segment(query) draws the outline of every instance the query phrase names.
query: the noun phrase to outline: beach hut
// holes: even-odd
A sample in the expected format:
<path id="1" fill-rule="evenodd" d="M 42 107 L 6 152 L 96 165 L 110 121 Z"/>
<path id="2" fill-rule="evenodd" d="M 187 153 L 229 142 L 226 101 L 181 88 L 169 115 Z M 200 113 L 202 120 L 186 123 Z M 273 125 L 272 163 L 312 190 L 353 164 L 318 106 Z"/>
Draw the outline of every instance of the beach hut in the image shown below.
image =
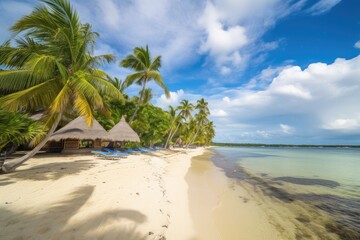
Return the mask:
<path id="1" fill-rule="evenodd" d="M 54 141 L 49 146 L 51 152 L 51 148 L 61 148 L 65 150 L 76 150 L 80 149 L 81 145 L 80 145 L 83 140 L 87 140 L 88 147 L 91 148 L 100 149 L 102 146 L 102 141 L 109 141 L 108 134 L 104 128 L 94 119 L 92 126 L 88 126 L 87 122 L 83 116 L 79 116 L 79 117 L 70 122 L 62 128 L 57 131 L 51 136 L 49 141 Z"/>
<path id="2" fill-rule="evenodd" d="M 124 117 L 122 117 L 118 124 L 115 125 L 109 132 L 108 137 L 111 141 L 116 142 L 140 142 L 140 139 L 138 135 L 129 125 L 126 121 Z"/>

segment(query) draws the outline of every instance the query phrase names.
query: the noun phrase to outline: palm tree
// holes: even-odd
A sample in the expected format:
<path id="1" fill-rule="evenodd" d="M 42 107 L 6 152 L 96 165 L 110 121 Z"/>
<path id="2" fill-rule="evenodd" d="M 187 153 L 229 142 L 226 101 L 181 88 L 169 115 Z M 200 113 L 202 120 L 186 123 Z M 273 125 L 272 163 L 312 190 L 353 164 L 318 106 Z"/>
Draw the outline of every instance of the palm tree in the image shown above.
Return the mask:
<path id="1" fill-rule="evenodd" d="M 10 45 L 10 40 L 0 47 L 0 65 L 6 66 L 6 70 L 0 72 L 0 89 L 10 93 L 0 98 L 0 106 L 12 111 L 25 110 L 35 110 L 42 109 L 46 111 L 45 125 L 49 128 L 47 135 L 33 150 L 24 156 L 3 166 L 3 171 L 9 171 L 14 169 L 37 153 L 45 144 L 57 127 L 64 113 L 77 112 L 85 117 L 90 126 L 93 120 L 93 109 L 100 109 L 104 107 L 103 95 L 119 99 L 123 98 L 121 93 L 107 80 L 109 76 L 103 71 L 96 68 L 105 62 L 114 60 L 113 55 L 92 56 L 93 48 L 95 44 L 95 38 L 98 34 L 92 31 L 90 24 L 81 24 L 78 15 L 72 8 L 68 0 L 41 0 L 46 5 L 35 8 L 33 12 L 17 21 L 11 28 L 14 33 L 20 35 L 15 41 L 15 47 Z"/>
<path id="2" fill-rule="evenodd" d="M 193 143 L 198 135 L 198 134 L 200 131 L 208 121 L 207 116 L 203 111 L 201 111 L 195 115 L 195 120 L 196 124 L 193 131 L 196 131 L 194 135 L 193 133 L 192 136 L 186 147 L 188 148 L 189 145 L 193 144 Z"/>
<path id="3" fill-rule="evenodd" d="M 191 139 L 187 146 L 187 147 L 192 144 L 195 140 L 200 130 L 208 121 L 207 117 L 210 113 L 208 106 L 208 102 L 206 102 L 204 98 L 201 98 L 201 99 L 197 101 L 197 104 L 195 108 L 199 111 L 197 115 L 196 114 L 197 126 L 194 130 L 195 132 L 196 130 L 195 134 L 193 134 Z"/>
<path id="4" fill-rule="evenodd" d="M 182 104 L 176 109 L 181 111 L 178 113 L 179 120 L 178 124 L 174 131 L 173 132 L 170 136 L 169 141 L 168 140 L 166 145 L 165 143 L 165 147 L 166 149 L 169 145 L 169 144 L 176 133 L 181 123 L 181 120 L 185 120 L 186 121 L 189 117 L 190 119 L 192 115 L 191 113 L 194 109 L 194 105 L 188 102 L 190 101 L 186 100 L 182 100 L 180 104 Z"/>
<path id="5" fill-rule="evenodd" d="M 112 78 L 109 79 L 112 84 L 113 84 L 123 95 L 125 90 L 128 86 L 126 82 L 126 81 L 118 79 L 116 76 L 113 80 Z"/>
<path id="6" fill-rule="evenodd" d="M 140 103 L 142 105 L 144 105 L 149 104 L 153 97 L 156 96 L 156 95 L 152 93 L 152 89 L 151 88 L 147 88 L 142 92 L 140 92 L 140 95 L 144 96 L 143 97 Z"/>
<path id="7" fill-rule="evenodd" d="M 153 59 L 151 59 L 150 53 L 147 45 L 146 48 L 138 47 L 134 48 L 133 53 L 129 55 L 124 59 L 120 63 L 121 66 L 125 68 L 129 68 L 135 71 L 135 72 L 129 75 L 125 80 L 128 86 L 132 85 L 134 82 L 143 87 L 140 93 L 140 97 L 136 108 L 129 122 L 131 123 L 134 119 L 138 111 L 140 106 L 143 99 L 143 95 L 145 92 L 146 84 L 152 80 L 158 85 L 165 91 L 166 97 L 171 97 L 168 89 L 165 85 L 160 74 L 159 69 L 161 66 L 161 57 L 157 56 Z"/>
<path id="8" fill-rule="evenodd" d="M 209 115 L 210 113 L 208 106 L 208 102 L 206 102 L 204 98 L 201 98 L 201 99 L 197 101 L 196 109 L 200 110 L 198 111 L 203 113 L 205 113 L 203 114 Z"/>
<path id="9" fill-rule="evenodd" d="M 215 135 L 215 127 L 212 121 L 209 121 L 205 126 L 205 134 L 206 132 L 205 144 L 208 145 L 210 144 Z"/>
<path id="10" fill-rule="evenodd" d="M 171 106 L 169 106 L 169 110 L 168 113 L 170 117 L 171 123 L 168 136 L 166 142 L 164 146 L 165 148 L 168 145 L 170 138 L 173 132 L 174 128 L 176 124 L 176 123 L 180 121 L 180 116 L 181 115 L 177 114 L 176 115 L 177 109 Z"/>

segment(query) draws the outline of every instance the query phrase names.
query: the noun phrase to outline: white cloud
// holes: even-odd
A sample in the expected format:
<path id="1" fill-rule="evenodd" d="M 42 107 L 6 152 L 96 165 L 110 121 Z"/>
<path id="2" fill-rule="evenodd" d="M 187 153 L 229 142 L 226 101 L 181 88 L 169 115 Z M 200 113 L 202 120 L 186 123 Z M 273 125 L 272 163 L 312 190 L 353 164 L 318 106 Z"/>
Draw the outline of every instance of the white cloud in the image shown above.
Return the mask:
<path id="1" fill-rule="evenodd" d="M 153 55 L 163 55 L 163 69 L 169 72 L 174 69 L 195 63 L 205 56 L 208 64 L 216 63 L 223 73 L 244 68 L 256 53 L 269 51 L 277 46 L 276 42 L 264 43 L 259 39 L 268 28 L 274 25 L 277 20 L 301 9 L 305 0 L 296 1 L 266 0 L 246 0 L 242 1 L 226 0 L 201 1 L 183 0 L 160 0 L 156 1 L 140 0 L 121 1 L 111 0 L 94 0 L 90 3 L 84 0 L 72 1 L 83 22 L 89 22 L 97 32 L 101 34 L 101 42 L 118 49 L 117 56 L 120 60 L 136 46 L 144 46 L 148 44 Z M 30 12 L 34 3 L 30 1 L 0 1 L 0 8 L 6 9 L 7 13 L 2 11 L 4 22 L 0 22 L 0 27 L 7 28 L 11 18 L 11 23 L 24 14 Z"/>
<path id="2" fill-rule="evenodd" d="M 205 30 L 207 34 L 207 38 L 202 44 L 200 48 L 201 52 L 208 52 L 214 57 L 215 57 L 218 65 L 226 64 L 230 62 L 231 64 L 238 65 L 241 63 L 241 57 L 239 53 L 238 54 L 239 49 L 246 45 L 248 43 L 248 39 L 246 35 L 246 31 L 244 27 L 238 25 L 228 26 L 225 28 L 224 24 L 221 21 L 221 14 L 210 1 L 208 3 L 201 18 L 199 19 L 199 23 Z"/>
<path id="3" fill-rule="evenodd" d="M 121 1 L 109 0 L 96 0 L 96 4 L 90 4 L 85 0 L 73 2 L 83 21 L 91 23 L 96 31 L 101 32 L 101 38 L 108 44 L 122 51 L 118 57 L 121 58 L 128 54 L 135 46 L 144 46 L 148 44 L 153 55 L 161 55 L 163 59 L 163 69 L 173 69 L 186 64 L 190 64 L 198 59 L 197 51 L 200 35 L 199 27 L 195 24 L 200 14 L 200 10 L 204 5 L 204 1 L 194 2 L 190 0 L 177 1 L 167 0 L 150 1 L 144 0 Z"/>
<path id="4" fill-rule="evenodd" d="M 284 137 L 292 132 L 292 139 L 297 139 L 298 143 L 309 141 L 314 138 L 319 138 L 324 135 L 324 131 L 335 136 L 340 133 L 360 133 L 360 110 L 356 103 L 360 102 L 360 55 L 352 59 L 337 59 L 332 64 L 314 63 L 303 69 L 297 66 L 287 66 L 275 74 L 268 74 L 273 78 L 269 80 L 265 77 L 267 84 L 261 84 L 261 88 L 255 86 L 261 81 L 255 81 L 251 88 L 226 89 L 207 98 L 211 109 L 221 109 L 229 115 L 224 118 L 213 118 L 218 132 L 216 140 L 223 141 L 222 135 L 227 134 L 229 139 L 234 139 L 241 134 L 237 131 L 232 132 L 229 126 L 236 124 L 246 125 L 240 131 L 249 133 L 243 138 L 238 138 L 239 142 L 256 141 L 262 141 L 260 137 L 258 140 L 255 136 L 262 136 L 269 140 L 283 138 L 282 142 L 287 143 L 288 139 Z M 296 132 L 295 129 L 302 129 Z M 338 138 L 334 137 L 334 142 Z"/>
<path id="5" fill-rule="evenodd" d="M 221 109 L 216 109 L 209 111 L 211 112 L 211 116 L 216 117 L 227 117 L 228 115 L 228 113 Z"/>
<path id="6" fill-rule="evenodd" d="M 329 130 L 344 132 L 359 132 L 360 130 L 360 118 L 354 118 L 352 119 L 337 119 L 333 121 L 331 121 L 323 125 L 323 128 Z"/>
<path id="7" fill-rule="evenodd" d="M 222 75 L 226 75 L 230 73 L 231 73 L 231 69 L 227 67 L 223 66 L 221 69 L 221 71 L 220 71 Z"/>
<path id="8" fill-rule="evenodd" d="M 334 7 L 342 1 L 340 0 L 320 0 L 310 8 L 307 10 L 313 15 L 320 15 L 325 13 L 329 11 Z"/>
<path id="9" fill-rule="evenodd" d="M 280 124 L 281 131 L 286 134 L 290 134 L 294 133 L 295 129 L 292 127 L 288 125 L 284 124 Z"/>
<path id="10" fill-rule="evenodd" d="M 354 44 L 354 47 L 360 49 L 360 40 L 358 41 Z"/>
<path id="11" fill-rule="evenodd" d="M 181 89 L 175 92 L 170 92 L 170 98 L 167 98 L 164 93 L 158 98 L 155 101 L 155 105 L 156 105 L 163 108 L 163 109 L 167 109 L 169 105 L 174 107 L 178 105 L 183 98 L 184 94 L 184 91 Z"/>
<path id="12" fill-rule="evenodd" d="M 256 133 L 262 138 L 270 138 L 271 136 L 270 132 L 262 130 L 257 130 Z"/>

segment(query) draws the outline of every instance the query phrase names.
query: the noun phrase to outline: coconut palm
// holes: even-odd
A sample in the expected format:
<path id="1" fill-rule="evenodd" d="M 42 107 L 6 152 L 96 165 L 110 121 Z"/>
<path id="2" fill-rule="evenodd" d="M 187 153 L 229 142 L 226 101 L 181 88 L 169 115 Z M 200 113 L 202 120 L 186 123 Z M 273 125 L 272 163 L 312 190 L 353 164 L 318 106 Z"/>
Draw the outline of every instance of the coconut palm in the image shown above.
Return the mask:
<path id="1" fill-rule="evenodd" d="M 205 129 L 205 134 L 206 132 L 205 144 L 208 145 L 209 145 L 211 141 L 215 136 L 215 127 L 212 121 L 210 121 L 206 124 Z"/>
<path id="2" fill-rule="evenodd" d="M 111 78 L 109 79 L 112 84 L 123 94 L 124 94 L 125 90 L 128 86 L 126 82 L 126 81 L 118 79 L 117 77 L 113 78 L 113 79 Z"/>
<path id="3" fill-rule="evenodd" d="M 193 143 L 198 135 L 201 129 L 203 129 L 205 125 L 206 125 L 208 121 L 207 116 L 203 111 L 199 111 L 195 116 L 195 120 L 196 124 L 194 129 L 192 130 L 197 132 L 194 133 L 196 134 L 192 134 L 192 136 L 186 147 L 188 148 L 189 145 L 193 144 Z"/>
<path id="4" fill-rule="evenodd" d="M 195 140 L 200 130 L 208 120 L 207 117 L 210 113 L 208 106 L 208 102 L 206 102 L 204 98 L 201 98 L 201 99 L 197 101 L 197 104 L 195 108 L 198 110 L 198 114 L 196 116 L 197 123 L 197 127 L 195 128 L 190 141 L 187 146 L 187 147 L 192 144 Z"/>
<path id="5" fill-rule="evenodd" d="M 179 113 L 178 115 L 179 121 L 176 128 L 175 129 L 170 135 L 170 137 L 166 144 L 165 143 L 165 148 L 167 148 L 172 139 L 177 132 L 182 120 L 186 121 L 189 117 L 190 119 L 192 115 L 191 113 L 194 109 L 194 105 L 187 100 L 182 100 L 180 104 L 182 104 L 176 109 L 181 111 Z"/>
<path id="6" fill-rule="evenodd" d="M 133 85 L 131 84 L 135 83 L 143 87 L 140 93 L 140 97 L 136 108 L 129 122 L 133 121 L 138 111 L 140 106 L 143 99 L 143 96 L 145 92 L 146 84 L 150 81 L 154 81 L 158 85 L 165 91 L 166 97 L 171 97 L 168 89 L 165 85 L 160 74 L 159 69 L 161 66 L 161 57 L 157 56 L 153 59 L 152 59 L 147 45 L 146 48 L 138 47 L 134 48 L 133 53 L 129 55 L 119 63 L 122 67 L 131 69 L 135 71 L 135 72 L 129 75 L 125 80 L 128 86 Z"/>
<path id="7" fill-rule="evenodd" d="M 201 98 L 201 99 L 197 101 L 196 109 L 200 110 L 198 111 L 203 113 L 205 113 L 203 114 L 209 115 L 210 113 L 208 106 L 208 102 L 206 102 L 204 98 Z"/>
<path id="8" fill-rule="evenodd" d="M 140 93 L 143 97 L 140 103 L 141 105 L 145 105 L 150 103 L 153 97 L 156 96 L 156 95 L 152 93 L 152 89 L 150 88 L 145 88 L 143 92 L 141 91 Z"/>
<path id="9" fill-rule="evenodd" d="M 179 120 L 179 116 L 177 113 L 176 115 L 177 109 L 172 106 L 169 106 L 169 109 L 168 114 L 170 117 L 171 122 L 170 129 L 168 131 L 168 136 L 164 146 L 165 147 L 167 146 L 170 139 L 171 134 L 172 135 L 174 128 L 176 124 Z"/>
<path id="10" fill-rule="evenodd" d="M 122 99 L 121 93 L 107 80 L 109 76 L 104 72 L 96 68 L 105 62 L 114 60 L 113 55 L 92 56 L 95 38 L 99 35 L 92 31 L 90 24 L 81 24 L 78 15 L 72 8 L 68 0 L 41 0 L 46 5 L 35 8 L 33 12 L 17 21 L 11 28 L 15 35 L 14 47 L 10 44 L 10 40 L 0 47 L 0 64 L 7 68 L 0 72 L 0 89 L 10 94 L 0 97 L 0 106 L 12 111 L 25 110 L 35 110 L 42 109 L 46 111 L 46 117 L 44 121 L 49 130 L 45 138 L 30 152 L 24 156 L 3 166 L 4 172 L 14 169 L 37 153 L 43 147 L 58 125 L 64 113 L 76 112 L 86 118 L 88 124 L 91 125 L 93 120 L 93 109 L 100 109 L 104 107 L 103 96 L 108 96 L 113 98 Z"/>

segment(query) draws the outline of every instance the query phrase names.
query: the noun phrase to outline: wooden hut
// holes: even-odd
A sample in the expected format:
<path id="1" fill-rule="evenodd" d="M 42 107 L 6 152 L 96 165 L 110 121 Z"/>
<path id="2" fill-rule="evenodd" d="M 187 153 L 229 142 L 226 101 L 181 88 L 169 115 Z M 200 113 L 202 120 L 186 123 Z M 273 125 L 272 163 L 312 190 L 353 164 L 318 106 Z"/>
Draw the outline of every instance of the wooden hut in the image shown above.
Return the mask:
<path id="1" fill-rule="evenodd" d="M 114 142 L 140 142 L 140 139 L 138 135 L 129 125 L 126 121 L 124 117 L 122 117 L 118 124 L 115 125 L 109 132 L 107 138 Z"/>
<path id="2" fill-rule="evenodd" d="M 84 117 L 80 116 L 79 117 L 70 122 L 62 128 L 57 131 L 51 136 L 49 141 L 53 141 L 48 145 L 50 152 L 52 148 L 61 148 L 64 150 L 79 150 L 81 147 L 81 143 L 84 143 L 84 140 L 87 140 L 88 148 L 101 149 L 103 141 L 109 141 L 108 134 L 104 128 L 93 118 L 93 125 L 89 127 Z"/>

